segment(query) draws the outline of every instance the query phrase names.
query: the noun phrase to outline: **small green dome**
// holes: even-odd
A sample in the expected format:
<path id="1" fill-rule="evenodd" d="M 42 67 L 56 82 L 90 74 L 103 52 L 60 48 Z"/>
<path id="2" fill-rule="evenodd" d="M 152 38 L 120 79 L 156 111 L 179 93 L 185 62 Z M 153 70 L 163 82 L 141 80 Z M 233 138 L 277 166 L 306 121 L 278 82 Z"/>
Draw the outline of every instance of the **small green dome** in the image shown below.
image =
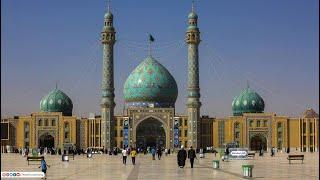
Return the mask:
<path id="1" fill-rule="evenodd" d="M 113 18 L 113 14 L 109 12 L 107 12 L 104 16 L 104 18 L 108 19 L 112 19 Z"/>
<path id="2" fill-rule="evenodd" d="M 188 19 L 198 19 L 198 17 L 196 13 L 195 12 L 191 12 L 188 16 Z"/>
<path id="3" fill-rule="evenodd" d="M 232 103 L 232 107 L 233 115 L 236 116 L 240 116 L 244 113 L 261 113 L 264 111 L 264 107 L 265 107 L 264 101 L 259 94 L 258 94 L 253 90 L 251 88 L 247 87 L 244 91 L 242 91 L 240 95 L 235 97 Z"/>
<path id="4" fill-rule="evenodd" d="M 61 113 L 65 116 L 72 116 L 72 114 L 73 104 L 71 100 L 65 93 L 60 90 L 56 88 L 47 95 L 42 98 L 40 102 L 40 111 L 43 112 L 63 112 Z"/>
<path id="5" fill-rule="evenodd" d="M 147 107 L 151 104 L 155 107 L 174 107 L 174 105 L 178 95 L 178 90 L 176 81 L 167 69 L 157 61 L 153 58 L 149 56 L 139 64 L 129 76 L 126 81 L 124 85 L 124 98 L 126 102 L 126 106 Z"/>

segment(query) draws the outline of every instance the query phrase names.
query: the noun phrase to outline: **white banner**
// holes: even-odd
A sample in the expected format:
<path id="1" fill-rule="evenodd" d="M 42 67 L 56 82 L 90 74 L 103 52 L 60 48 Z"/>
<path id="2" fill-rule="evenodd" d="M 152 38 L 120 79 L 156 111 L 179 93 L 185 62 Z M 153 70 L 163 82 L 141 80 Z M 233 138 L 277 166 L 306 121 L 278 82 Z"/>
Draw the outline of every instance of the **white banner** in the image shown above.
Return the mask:
<path id="1" fill-rule="evenodd" d="M 1 178 L 42 178 L 44 177 L 44 173 L 42 172 L 1 172 Z"/>
<path id="2" fill-rule="evenodd" d="M 230 155 L 229 156 L 230 159 L 247 159 L 248 157 L 248 149 L 246 148 L 229 148 Z"/>

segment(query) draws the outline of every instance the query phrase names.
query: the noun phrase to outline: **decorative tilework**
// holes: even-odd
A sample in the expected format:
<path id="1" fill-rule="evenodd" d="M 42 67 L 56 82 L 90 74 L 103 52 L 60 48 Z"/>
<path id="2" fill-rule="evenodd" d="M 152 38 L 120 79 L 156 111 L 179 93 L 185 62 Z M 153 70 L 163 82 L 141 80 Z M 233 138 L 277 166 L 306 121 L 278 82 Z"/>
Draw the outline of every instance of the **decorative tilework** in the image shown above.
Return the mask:
<path id="1" fill-rule="evenodd" d="M 142 105 L 142 103 L 137 103 L 140 102 L 158 103 L 163 105 L 168 104 L 170 105 L 174 104 L 177 98 L 178 92 L 176 81 L 167 69 L 152 57 L 148 57 L 137 66 L 129 76 L 126 81 L 124 87 L 124 97 L 126 102 L 136 102 L 135 106 Z M 134 105 L 131 103 L 127 103 L 127 105 Z"/>
<path id="2" fill-rule="evenodd" d="M 265 108 L 264 102 L 260 95 L 255 92 L 255 91 L 248 87 L 237 97 L 234 100 L 236 103 L 232 105 L 233 114 L 236 116 L 238 115 L 242 115 L 244 113 L 259 113 L 264 111 L 264 106 Z"/>

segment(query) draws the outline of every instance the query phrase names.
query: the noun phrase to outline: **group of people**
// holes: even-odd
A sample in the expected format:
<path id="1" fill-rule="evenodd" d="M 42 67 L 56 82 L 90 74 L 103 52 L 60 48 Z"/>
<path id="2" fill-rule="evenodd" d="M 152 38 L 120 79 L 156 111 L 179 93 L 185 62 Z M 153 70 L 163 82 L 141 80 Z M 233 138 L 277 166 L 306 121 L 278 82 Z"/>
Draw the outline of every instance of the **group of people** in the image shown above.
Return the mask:
<path id="1" fill-rule="evenodd" d="M 135 148 L 129 149 L 124 148 L 122 151 L 123 163 L 125 166 L 127 161 L 127 156 L 130 154 L 132 160 L 132 164 L 135 165 L 135 160 L 137 153 L 136 149 Z"/>
<path id="2" fill-rule="evenodd" d="M 155 156 L 157 153 L 158 160 L 160 160 L 162 156 L 162 151 L 163 151 L 161 147 L 158 147 L 157 150 L 153 147 L 154 148 L 151 148 L 152 159 L 155 160 Z"/>
<path id="3" fill-rule="evenodd" d="M 188 152 L 185 150 L 183 145 L 182 145 L 180 150 L 178 151 L 177 158 L 178 165 L 180 168 L 184 168 L 186 159 L 188 158 L 190 160 L 191 168 L 193 168 L 194 160 L 195 159 L 197 159 L 196 154 L 196 152 L 191 145 L 190 150 L 189 148 Z"/>

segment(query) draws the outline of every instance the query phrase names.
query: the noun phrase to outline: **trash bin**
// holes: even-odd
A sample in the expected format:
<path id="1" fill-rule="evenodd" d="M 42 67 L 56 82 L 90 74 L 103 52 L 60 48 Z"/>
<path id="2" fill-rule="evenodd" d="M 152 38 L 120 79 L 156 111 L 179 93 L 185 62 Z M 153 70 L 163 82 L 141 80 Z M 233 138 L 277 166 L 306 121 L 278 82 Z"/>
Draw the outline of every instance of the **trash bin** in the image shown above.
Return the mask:
<path id="1" fill-rule="evenodd" d="M 252 177 L 252 170 L 254 166 L 255 165 L 242 165 L 243 176 L 246 177 Z"/>
<path id="2" fill-rule="evenodd" d="M 69 161 L 69 156 L 67 154 L 63 154 L 62 157 L 62 161 Z"/>
<path id="3" fill-rule="evenodd" d="M 219 169 L 219 162 L 221 161 L 217 160 L 213 160 L 213 168 L 215 169 Z"/>
<path id="4" fill-rule="evenodd" d="M 87 158 L 92 158 L 92 153 L 87 153 Z"/>

